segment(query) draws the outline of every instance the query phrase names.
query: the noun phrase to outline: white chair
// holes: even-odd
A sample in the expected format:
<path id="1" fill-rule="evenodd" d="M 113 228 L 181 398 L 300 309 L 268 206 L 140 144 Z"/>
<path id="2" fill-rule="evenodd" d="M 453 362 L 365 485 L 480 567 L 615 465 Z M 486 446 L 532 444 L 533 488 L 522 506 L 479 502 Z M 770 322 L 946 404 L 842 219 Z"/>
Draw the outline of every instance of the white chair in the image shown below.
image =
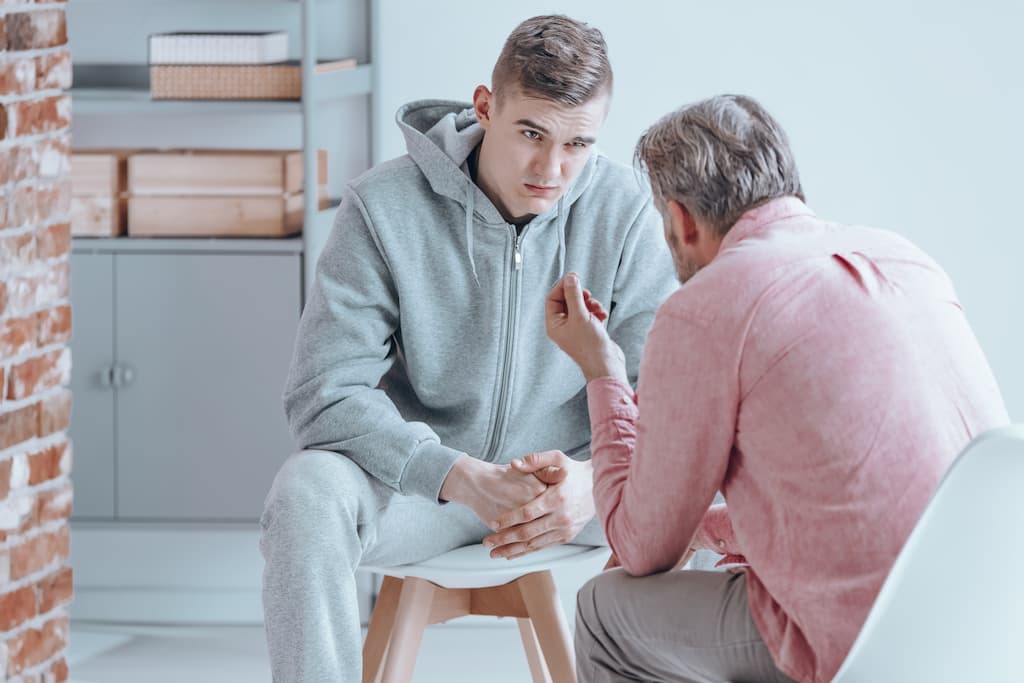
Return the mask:
<path id="1" fill-rule="evenodd" d="M 362 567 L 385 577 L 373 611 L 363 649 L 363 683 L 408 683 L 411 678 L 424 629 L 428 625 L 471 614 L 516 618 L 534 683 L 575 683 L 574 651 L 565 616 L 556 592 L 551 572 L 556 567 L 609 555 L 609 548 L 572 545 L 551 547 L 514 560 L 492 559 L 481 544 L 456 549 L 424 562 L 394 567 Z"/>
<path id="2" fill-rule="evenodd" d="M 1007 683 L 1024 681 L 1024 667 L 1019 652 L 1024 643 L 1024 424 L 991 430 L 972 441 L 947 472 L 895 562 L 857 638 L 833 683 L 965 683 L 970 682 Z"/>

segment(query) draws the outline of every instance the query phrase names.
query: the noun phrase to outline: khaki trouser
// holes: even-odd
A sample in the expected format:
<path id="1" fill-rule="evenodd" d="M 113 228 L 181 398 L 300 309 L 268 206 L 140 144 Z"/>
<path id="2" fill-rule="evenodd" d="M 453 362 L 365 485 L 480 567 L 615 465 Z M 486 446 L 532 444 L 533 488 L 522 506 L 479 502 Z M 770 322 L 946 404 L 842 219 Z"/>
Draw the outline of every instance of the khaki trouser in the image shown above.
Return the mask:
<path id="1" fill-rule="evenodd" d="M 745 574 L 737 572 L 674 571 L 643 577 L 631 577 L 619 568 L 599 575 L 586 584 L 579 593 L 575 640 L 579 683 L 612 683 L 637 681 L 695 683 L 792 683 L 792 679 L 778 670 L 750 615 L 747 596 Z"/>

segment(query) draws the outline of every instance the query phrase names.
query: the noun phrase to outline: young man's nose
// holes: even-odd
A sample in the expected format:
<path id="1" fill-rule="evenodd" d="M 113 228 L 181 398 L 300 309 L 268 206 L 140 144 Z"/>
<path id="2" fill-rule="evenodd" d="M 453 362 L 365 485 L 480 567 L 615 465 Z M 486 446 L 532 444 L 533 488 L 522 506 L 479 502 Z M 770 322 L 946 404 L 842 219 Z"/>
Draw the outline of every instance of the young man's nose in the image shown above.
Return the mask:
<path id="1" fill-rule="evenodd" d="M 560 176 L 561 158 L 559 151 L 556 149 L 550 149 L 540 152 L 534 160 L 533 172 L 546 184 L 553 184 L 558 182 Z"/>

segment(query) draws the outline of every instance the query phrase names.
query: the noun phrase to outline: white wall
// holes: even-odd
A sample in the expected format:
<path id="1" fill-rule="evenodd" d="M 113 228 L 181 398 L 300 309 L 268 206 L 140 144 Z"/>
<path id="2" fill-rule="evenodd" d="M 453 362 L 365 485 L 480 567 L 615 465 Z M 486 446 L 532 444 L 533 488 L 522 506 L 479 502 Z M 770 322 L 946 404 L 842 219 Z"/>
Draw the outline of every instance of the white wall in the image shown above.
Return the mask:
<path id="1" fill-rule="evenodd" d="M 638 134 L 662 114 L 691 101 L 722 92 L 739 92 L 759 98 L 779 119 L 792 138 L 809 204 L 824 218 L 891 228 L 909 237 L 939 261 L 953 278 L 964 306 L 1000 382 L 1012 418 L 1024 421 L 1024 328 L 1018 298 L 1024 291 L 1024 276 L 1015 266 L 1024 251 L 1024 226 L 1016 199 L 1024 190 L 1024 135 L 1022 129 L 1024 44 L 1016 33 L 1024 21 L 1024 4 L 1008 1 L 898 3 L 875 0 L 846 4 L 803 2 L 771 3 L 742 0 L 727 3 L 585 0 L 565 0 L 556 4 L 525 0 L 515 3 L 469 3 L 452 1 L 379 0 L 375 53 L 379 84 L 374 133 L 379 160 L 405 152 L 392 115 L 403 102 L 428 96 L 468 100 L 476 84 L 486 83 L 505 36 L 519 21 L 535 14 L 561 12 L 591 22 L 605 33 L 616 75 L 615 100 L 599 145 L 611 157 L 629 163 Z"/>

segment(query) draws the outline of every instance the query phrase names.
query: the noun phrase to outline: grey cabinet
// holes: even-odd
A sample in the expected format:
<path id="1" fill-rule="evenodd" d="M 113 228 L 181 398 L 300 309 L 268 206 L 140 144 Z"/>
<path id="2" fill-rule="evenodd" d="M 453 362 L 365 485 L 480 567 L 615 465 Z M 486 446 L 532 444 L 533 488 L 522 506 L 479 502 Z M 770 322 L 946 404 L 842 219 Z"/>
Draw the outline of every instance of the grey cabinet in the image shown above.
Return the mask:
<path id="1" fill-rule="evenodd" d="M 71 430 L 75 456 L 75 518 L 134 521 L 251 521 L 257 519 L 275 472 L 294 448 L 281 408 L 281 395 L 301 306 L 301 251 L 269 252 L 195 251 L 123 244 L 134 240 L 106 240 L 112 249 L 79 247 L 78 240 L 72 256 L 72 304 L 74 312 L 72 391 L 75 399 Z M 154 242 L 158 247 L 175 241 Z"/>

